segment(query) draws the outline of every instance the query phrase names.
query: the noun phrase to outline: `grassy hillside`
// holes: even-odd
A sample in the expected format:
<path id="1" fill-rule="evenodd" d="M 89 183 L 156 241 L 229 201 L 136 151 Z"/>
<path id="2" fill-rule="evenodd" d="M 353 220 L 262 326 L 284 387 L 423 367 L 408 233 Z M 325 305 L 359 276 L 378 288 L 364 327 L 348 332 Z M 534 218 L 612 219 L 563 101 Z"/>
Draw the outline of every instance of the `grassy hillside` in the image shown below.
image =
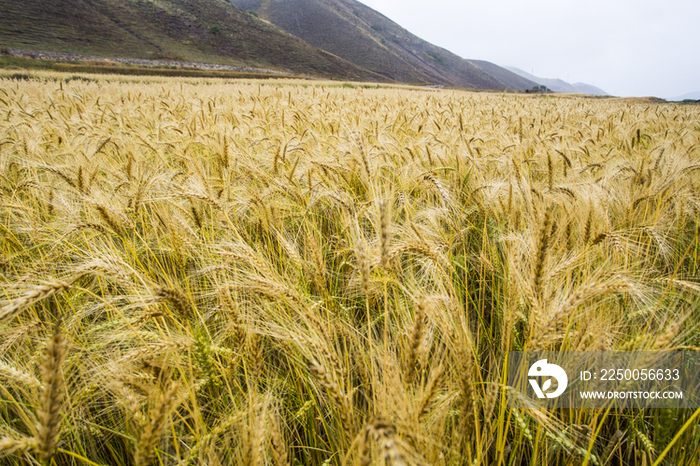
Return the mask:
<path id="1" fill-rule="evenodd" d="M 76 0 L 69 2 L 58 0 L 1 0 L 0 45 L 13 48 L 74 53 L 83 55 L 178 59 L 283 70 L 312 75 L 358 80 L 388 80 L 312 46 L 272 25 L 219 0 Z"/>
<path id="2" fill-rule="evenodd" d="M 510 88 L 522 90 L 532 88 L 536 83 L 524 83 L 514 84 L 508 80 L 522 80 L 508 71 L 500 68 L 500 73 L 508 78 L 501 80 L 478 66 L 448 51 L 420 39 L 389 19 L 372 9 L 354 0 L 230 0 L 244 10 L 256 10 L 259 15 L 311 44 L 392 79 L 403 82 L 429 83 L 485 89 L 505 89 Z"/>

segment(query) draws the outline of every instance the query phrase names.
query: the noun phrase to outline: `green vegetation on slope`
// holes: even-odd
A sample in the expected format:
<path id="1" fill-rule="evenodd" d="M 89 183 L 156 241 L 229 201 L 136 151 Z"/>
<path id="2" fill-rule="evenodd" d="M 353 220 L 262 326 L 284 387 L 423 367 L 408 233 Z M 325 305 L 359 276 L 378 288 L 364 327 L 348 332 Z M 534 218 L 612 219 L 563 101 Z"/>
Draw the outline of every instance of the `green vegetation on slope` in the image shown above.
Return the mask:
<path id="1" fill-rule="evenodd" d="M 168 67 L 154 66 L 123 65 L 109 61 L 90 61 L 70 63 L 44 59 L 38 59 L 10 56 L 0 56 L 0 69 L 22 71 L 14 75 L 18 77 L 23 76 L 31 77 L 23 71 L 34 70 L 41 70 L 71 73 L 105 74 L 135 76 L 154 76 L 177 77 L 210 78 L 245 79 L 287 79 L 291 77 L 284 74 L 239 70 L 205 70 L 172 66 Z"/>
<path id="2" fill-rule="evenodd" d="M 236 8 L 228 3 L 214 0 L 77 0 L 69 2 L 61 0 L 3 0 L 0 18 L 0 45 L 12 48 L 42 51 L 52 51 L 87 55 L 182 60 L 284 70 L 302 74 L 354 80 L 382 80 L 386 79 L 312 46 L 274 26 Z"/>

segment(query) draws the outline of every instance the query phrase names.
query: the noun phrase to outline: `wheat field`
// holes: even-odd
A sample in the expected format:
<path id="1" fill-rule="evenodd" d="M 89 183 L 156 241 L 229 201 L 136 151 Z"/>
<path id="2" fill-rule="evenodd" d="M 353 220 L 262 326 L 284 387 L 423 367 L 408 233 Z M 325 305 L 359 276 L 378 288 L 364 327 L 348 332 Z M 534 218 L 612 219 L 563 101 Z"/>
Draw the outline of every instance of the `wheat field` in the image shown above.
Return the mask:
<path id="1" fill-rule="evenodd" d="M 294 82 L 234 82 L 167 79 L 69 79 L 64 75 L 33 74 L 29 79 L 0 78 L 0 271 L 2 283 L 0 317 L 0 463 L 14 465 L 682 465 L 700 464 L 700 432 L 692 410 L 532 410 L 511 400 L 512 390 L 503 384 L 503 356 L 510 350 L 694 350 L 699 345 L 700 107 L 563 96 L 559 97 Z"/>

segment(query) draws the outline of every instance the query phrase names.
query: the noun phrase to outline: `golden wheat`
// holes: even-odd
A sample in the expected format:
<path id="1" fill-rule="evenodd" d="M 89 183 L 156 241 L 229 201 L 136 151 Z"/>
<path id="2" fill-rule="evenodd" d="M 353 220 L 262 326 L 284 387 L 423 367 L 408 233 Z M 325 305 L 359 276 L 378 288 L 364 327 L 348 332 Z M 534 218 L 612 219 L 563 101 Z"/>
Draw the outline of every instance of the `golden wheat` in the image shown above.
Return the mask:
<path id="1" fill-rule="evenodd" d="M 539 348 L 555 351 L 697 348 L 700 301 L 700 112 L 697 107 L 566 96 L 540 96 L 301 81 L 262 82 L 77 76 L 32 72 L 21 81 L 0 70 L 0 275 L 2 282 L 0 365 L 3 399 L 0 417 L 2 461 L 11 464 L 217 464 L 473 464 L 651 464 L 671 439 L 642 412 L 541 412 L 530 408 L 503 384 L 503 359 L 507 351 Z M 697 464 L 698 439 L 688 434 L 666 458 L 674 464 Z"/>

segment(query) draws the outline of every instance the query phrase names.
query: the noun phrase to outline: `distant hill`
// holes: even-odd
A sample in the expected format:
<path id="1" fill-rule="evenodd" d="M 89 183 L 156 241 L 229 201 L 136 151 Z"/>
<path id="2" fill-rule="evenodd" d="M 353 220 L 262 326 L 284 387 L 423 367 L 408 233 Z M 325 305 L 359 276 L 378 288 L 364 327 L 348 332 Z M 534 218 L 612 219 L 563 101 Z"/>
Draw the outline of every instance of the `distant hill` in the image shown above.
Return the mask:
<path id="1" fill-rule="evenodd" d="M 28 50 L 60 52 L 88 55 L 155 59 L 163 58 L 264 68 L 331 78 L 368 81 L 390 81 L 389 77 L 370 72 L 339 57 L 315 47 L 273 25 L 220 0 L 0 0 L 0 46 Z"/>
<path id="2" fill-rule="evenodd" d="M 259 16 L 311 44 L 395 81 L 485 89 L 506 89 L 527 90 L 538 84 L 488 62 L 466 60 L 444 49 L 431 44 L 414 35 L 376 11 L 355 0 L 229 0 L 240 9 L 256 12 Z"/>
<path id="3" fill-rule="evenodd" d="M 592 95 L 611 95 L 601 89 L 592 85 L 584 83 L 577 83 L 571 84 L 560 79 L 544 78 L 539 77 L 526 72 L 518 68 L 510 66 L 506 66 L 505 68 L 514 73 L 524 78 L 535 82 L 541 85 L 544 85 L 553 91 L 563 93 L 580 93 Z"/>
<path id="4" fill-rule="evenodd" d="M 523 77 L 504 68 L 487 61 L 479 60 L 468 60 L 469 62 L 482 69 L 496 78 L 512 89 L 523 90 L 528 90 L 533 88 L 537 83 L 529 79 Z"/>
<path id="5" fill-rule="evenodd" d="M 571 85 L 578 91 L 576 92 L 592 95 L 599 95 L 604 96 L 611 95 L 603 90 L 595 86 L 584 83 L 578 82 Z"/>
<path id="6" fill-rule="evenodd" d="M 667 100 L 673 101 L 694 100 L 700 100 L 700 91 L 697 91 L 674 97 Z"/>

